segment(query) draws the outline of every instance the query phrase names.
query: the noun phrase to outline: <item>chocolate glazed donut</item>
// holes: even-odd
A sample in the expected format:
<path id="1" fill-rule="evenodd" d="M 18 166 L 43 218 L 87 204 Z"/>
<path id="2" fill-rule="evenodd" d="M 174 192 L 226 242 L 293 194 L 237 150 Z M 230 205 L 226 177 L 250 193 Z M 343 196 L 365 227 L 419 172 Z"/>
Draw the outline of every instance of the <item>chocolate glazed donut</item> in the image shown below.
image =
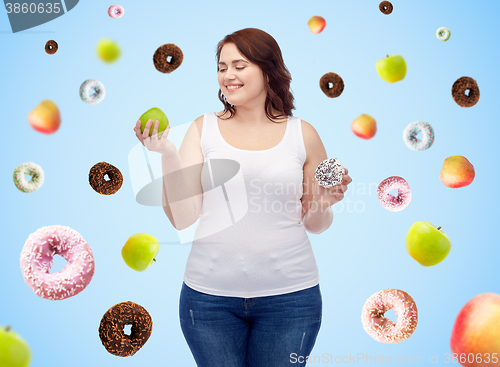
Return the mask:
<path id="1" fill-rule="evenodd" d="M 57 42 L 53 40 L 48 40 L 45 46 L 45 50 L 47 54 L 55 54 L 57 51 L 58 50 L 58 46 Z"/>
<path id="2" fill-rule="evenodd" d="M 108 163 L 104 162 L 101 162 L 94 165 L 91 169 L 89 173 L 89 182 L 92 188 L 97 192 L 103 195 L 111 195 L 116 193 L 121 187 L 123 182 L 123 178 L 122 174 L 119 169 Z M 105 175 L 109 176 L 109 181 L 105 180 Z"/>
<path id="3" fill-rule="evenodd" d="M 340 96 L 344 89 L 344 83 L 342 79 L 337 73 L 330 72 L 323 75 L 320 80 L 320 87 L 323 92 L 330 98 L 334 98 Z"/>
<path id="4" fill-rule="evenodd" d="M 147 342 L 152 332 L 152 319 L 148 312 L 141 306 L 128 300 L 115 305 L 109 309 L 102 318 L 99 328 L 99 336 L 103 345 L 109 353 L 122 357 L 132 356 Z M 130 335 L 125 334 L 124 327 L 129 324 L 132 325 Z"/>
<path id="5" fill-rule="evenodd" d="M 383 13 L 387 15 L 391 14 L 393 10 L 393 4 L 388 1 L 382 1 L 379 5 L 379 10 Z"/>
<path id="6" fill-rule="evenodd" d="M 157 70 L 163 73 L 169 73 L 173 71 L 178 68 L 181 64 L 183 60 L 183 54 L 180 48 L 174 44 L 169 43 L 161 46 L 155 51 L 153 58 L 154 65 Z M 168 57 L 172 57 L 169 62 Z"/>
<path id="7" fill-rule="evenodd" d="M 478 102 L 480 95 L 478 86 L 476 82 L 473 78 L 464 76 L 455 81 L 452 87 L 452 96 L 454 100 L 459 106 L 464 107 L 472 107 Z M 469 91 L 468 95 L 464 92 Z"/>

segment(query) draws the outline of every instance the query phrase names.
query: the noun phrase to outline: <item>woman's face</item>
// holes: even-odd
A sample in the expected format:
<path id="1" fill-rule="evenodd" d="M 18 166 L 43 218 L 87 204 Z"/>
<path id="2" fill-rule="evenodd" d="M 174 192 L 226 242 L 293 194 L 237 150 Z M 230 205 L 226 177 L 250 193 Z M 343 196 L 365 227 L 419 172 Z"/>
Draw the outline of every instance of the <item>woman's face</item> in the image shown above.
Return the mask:
<path id="1" fill-rule="evenodd" d="M 263 73 L 259 66 L 248 61 L 244 56 L 240 54 L 235 44 L 229 43 L 224 45 L 221 51 L 218 67 L 218 79 L 219 85 L 228 102 L 236 107 L 241 106 L 245 106 L 250 108 L 263 106 L 267 95 L 265 88 Z"/>

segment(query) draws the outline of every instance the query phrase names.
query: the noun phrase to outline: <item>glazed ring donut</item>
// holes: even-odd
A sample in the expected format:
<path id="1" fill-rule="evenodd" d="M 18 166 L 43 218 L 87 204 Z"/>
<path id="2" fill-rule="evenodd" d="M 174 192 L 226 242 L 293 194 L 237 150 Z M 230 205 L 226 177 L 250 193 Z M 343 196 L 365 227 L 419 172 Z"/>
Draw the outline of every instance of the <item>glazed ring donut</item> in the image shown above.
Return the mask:
<path id="1" fill-rule="evenodd" d="M 108 10 L 108 15 L 112 18 L 116 19 L 122 17 L 124 14 L 124 9 L 122 6 L 118 5 L 114 4 L 116 5 L 111 5 Z"/>
<path id="2" fill-rule="evenodd" d="M 128 300 L 115 305 L 109 309 L 102 317 L 99 328 L 99 336 L 103 345 L 109 353 L 122 357 L 132 356 L 147 342 L 152 332 L 152 319 L 149 313 L 141 306 Z M 124 333 L 124 326 L 132 324 L 130 336 Z"/>
<path id="3" fill-rule="evenodd" d="M 344 175 L 345 171 L 339 161 L 335 158 L 331 159 L 327 159 L 321 162 L 317 167 L 315 173 L 315 179 L 321 186 L 326 188 L 330 188 L 341 183 Z"/>
<path id="4" fill-rule="evenodd" d="M 45 50 L 47 54 L 51 54 L 51 55 L 56 53 L 58 49 L 58 45 L 56 41 L 52 40 L 48 40 L 45 46 Z"/>
<path id="5" fill-rule="evenodd" d="M 426 122 L 420 121 L 416 121 L 411 123 L 404 129 L 403 136 L 406 145 L 411 149 L 419 151 L 425 150 L 431 147 L 434 141 L 434 131 L 431 125 Z M 421 131 L 422 135 L 422 139 L 421 140 L 416 137 Z"/>
<path id="6" fill-rule="evenodd" d="M 446 41 L 450 38 L 451 34 L 450 30 L 448 28 L 444 27 L 440 27 L 436 32 L 436 34 L 437 38 L 441 41 Z"/>
<path id="7" fill-rule="evenodd" d="M 464 107 L 471 107 L 475 105 L 479 100 L 480 94 L 478 86 L 476 82 L 473 78 L 464 76 L 455 81 L 452 87 L 452 96 L 454 100 L 459 106 Z M 464 92 L 469 91 L 468 95 Z"/>
<path id="8" fill-rule="evenodd" d="M 183 54 L 180 48 L 174 44 L 169 43 L 161 46 L 155 51 L 153 58 L 154 65 L 157 70 L 163 73 L 169 73 L 173 71 L 178 68 L 181 64 L 183 60 Z M 167 60 L 169 56 L 171 59 Z"/>
<path id="9" fill-rule="evenodd" d="M 387 1 L 382 1 L 379 5 L 379 10 L 383 13 L 387 15 L 391 14 L 393 10 L 393 6 L 391 2 Z"/>
<path id="10" fill-rule="evenodd" d="M 114 194 L 121 188 L 123 181 L 123 176 L 119 169 L 112 165 L 105 162 L 101 162 L 96 164 L 90 169 L 89 176 L 89 182 L 92 188 L 97 192 L 103 195 L 110 195 Z M 105 179 L 106 174 L 110 180 Z"/>
<path id="11" fill-rule="evenodd" d="M 90 282 L 94 274 L 94 258 L 91 248 L 79 233 L 69 227 L 53 225 L 40 228 L 29 236 L 21 252 L 20 265 L 25 282 L 39 297 L 50 300 L 62 300 L 75 295 L 84 290 Z M 53 258 L 55 254 L 62 256 L 67 262 L 62 271 L 50 274 L 49 272 L 53 264 Z"/>
<path id="12" fill-rule="evenodd" d="M 417 327 L 418 317 L 417 307 L 412 297 L 407 293 L 401 290 L 393 289 L 386 289 L 372 295 L 365 303 L 362 312 L 361 318 L 364 330 L 375 340 L 384 343 L 397 343 L 410 337 Z M 398 320 L 395 324 L 383 315 L 388 311 L 393 308 Z"/>
<path id="13" fill-rule="evenodd" d="M 80 87 L 79 93 L 81 98 L 85 103 L 92 104 L 98 104 L 104 99 L 105 95 L 105 90 L 104 86 L 100 81 L 90 79 L 83 82 Z M 93 89 L 94 93 L 90 93 L 91 89 Z"/>
<path id="14" fill-rule="evenodd" d="M 326 96 L 330 98 L 334 98 L 340 96 L 344 89 L 344 83 L 342 79 L 337 73 L 330 72 L 323 75 L 320 80 L 320 87 Z"/>
<path id="15" fill-rule="evenodd" d="M 14 181 L 17 188 L 21 191 L 25 193 L 30 193 L 35 191 L 40 188 L 44 181 L 44 172 L 40 166 L 32 162 L 28 162 L 18 165 L 14 171 L 13 177 Z M 30 182 L 25 179 L 25 174 L 31 176 Z"/>
<path id="16" fill-rule="evenodd" d="M 410 203 L 412 195 L 411 190 L 409 185 L 403 178 L 396 176 L 392 176 L 382 181 L 379 185 L 377 191 L 378 200 L 385 209 L 396 212 L 404 209 Z M 393 190 L 397 190 L 398 194 L 397 198 L 389 193 Z"/>

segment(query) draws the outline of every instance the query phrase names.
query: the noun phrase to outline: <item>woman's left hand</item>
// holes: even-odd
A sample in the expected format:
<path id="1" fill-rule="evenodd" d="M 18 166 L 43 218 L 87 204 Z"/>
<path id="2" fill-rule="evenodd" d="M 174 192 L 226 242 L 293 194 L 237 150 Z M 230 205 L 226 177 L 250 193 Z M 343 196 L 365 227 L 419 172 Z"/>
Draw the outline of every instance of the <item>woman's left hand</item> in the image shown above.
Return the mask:
<path id="1" fill-rule="evenodd" d="M 341 183 L 330 188 L 324 188 L 318 184 L 315 194 L 313 195 L 312 202 L 316 202 L 321 208 L 325 208 L 331 206 L 340 201 L 344 198 L 344 193 L 348 190 L 348 185 L 352 182 L 352 178 L 348 174 L 348 169 L 344 167 L 345 172 Z"/>

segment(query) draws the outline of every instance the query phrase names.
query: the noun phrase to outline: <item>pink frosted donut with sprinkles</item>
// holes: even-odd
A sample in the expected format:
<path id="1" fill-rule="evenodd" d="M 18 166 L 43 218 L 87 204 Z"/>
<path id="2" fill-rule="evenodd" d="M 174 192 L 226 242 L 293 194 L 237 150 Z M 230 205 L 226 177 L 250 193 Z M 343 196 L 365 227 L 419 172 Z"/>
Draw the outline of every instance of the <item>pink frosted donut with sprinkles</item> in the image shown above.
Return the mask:
<path id="1" fill-rule="evenodd" d="M 88 286 L 94 274 L 94 258 L 91 248 L 79 233 L 69 227 L 57 225 L 43 227 L 31 234 L 26 241 L 20 256 L 20 265 L 23 277 L 26 283 L 37 296 L 50 300 L 62 300 L 78 294 Z M 61 256 L 68 262 L 61 271 L 50 274 L 50 270 L 53 264 L 53 257 L 57 254 Z"/>
<path id="2" fill-rule="evenodd" d="M 122 17 L 124 14 L 124 9 L 122 6 L 118 5 L 114 4 L 116 5 L 111 5 L 108 10 L 108 15 L 112 18 L 116 19 Z"/>
<path id="3" fill-rule="evenodd" d="M 412 196 L 410 187 L 408 183 L 402 178 L 398 176 L 392 176 L 382 181 L 379 185 L 377 191 L 378 200 L 385 209 L 396 212 L 404 209 L 410 202 Z M 397 190 L 398 194 L 395 198 L 390 192 L 393 190 Z"/>
<path id="4" fill-rule="evenodd" d="M 365 331 L 374 339 L 379 342 L 390 344 L 400 342 L 409 338 L 416 329 L 418 321 L 418 314 L 416 305 L 412 297 L 407 293 L 401 290 L 393 289 L 385 289 L 374 294 L 366 301 L 362 311 L 361 320 Z M 383 315 L 388 311 L 393 308 L 397 318 L 396 324 Z"/>
<path id="5" fill-rule="evenodd" d="M 432 127 L 429 123 L 422 121 L 416 121 L 409 124 L 404 130 L 403 134 L 403 138 L 405 143 L 410 149 L 418 151 L 422 151 L 430 148 L 434 141 L 434 131 Z M 417 136 L 421 131 L 422 135 L 422 139 L 418 139 Z"/>

